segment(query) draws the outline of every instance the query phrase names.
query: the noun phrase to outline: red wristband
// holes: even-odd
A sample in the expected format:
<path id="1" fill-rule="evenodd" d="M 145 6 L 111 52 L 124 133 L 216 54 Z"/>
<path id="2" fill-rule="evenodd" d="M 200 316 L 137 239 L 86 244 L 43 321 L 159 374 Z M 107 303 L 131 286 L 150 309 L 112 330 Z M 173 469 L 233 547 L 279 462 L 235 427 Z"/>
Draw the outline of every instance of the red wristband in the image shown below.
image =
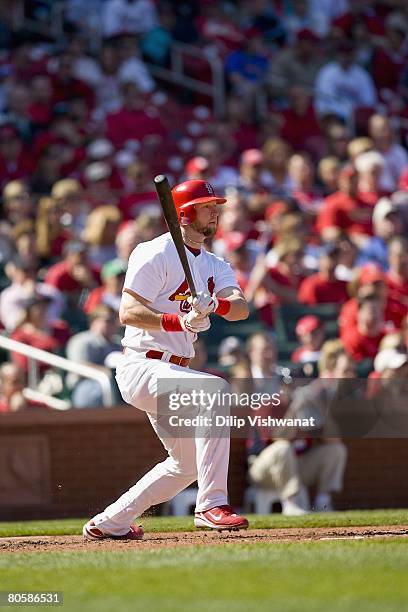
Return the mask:
<path id="1" fill-rule="evenodd" d="M 231 302 L 227 299 L 223 298 L 218 298 L 218 305 L 214 313 L 222 316 L 228 314 L 230 310 L 231 306 Z"/>
<path id="2" fill-rule="evenodd" d="M 184 331 L 181 325 L 180 318 L 178 314 L 168 314 L 166 313 L 161 315 L 161 324 L 164 331 L 169 332 L 175 332 Z"/>

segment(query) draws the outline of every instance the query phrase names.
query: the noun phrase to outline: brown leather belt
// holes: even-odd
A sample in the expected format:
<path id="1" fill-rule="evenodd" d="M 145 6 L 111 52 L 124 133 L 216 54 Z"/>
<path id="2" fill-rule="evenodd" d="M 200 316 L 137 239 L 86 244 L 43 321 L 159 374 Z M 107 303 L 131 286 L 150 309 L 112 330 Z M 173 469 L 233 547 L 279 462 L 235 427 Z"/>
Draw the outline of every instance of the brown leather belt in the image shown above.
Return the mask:
<path id="1" fill-rule="evenodd" d="M 187 367 L 190 362 L 190 358 L 182 357 L 175 355 L 171 355 L 168 361 L 171 363 L 178 365 L 182 367 Z M 146 352 L 146 357 L 152 359 L 157 359 L 161 360 L 164 354 L 163 352 L 155 350 L 150 350 Z"/>

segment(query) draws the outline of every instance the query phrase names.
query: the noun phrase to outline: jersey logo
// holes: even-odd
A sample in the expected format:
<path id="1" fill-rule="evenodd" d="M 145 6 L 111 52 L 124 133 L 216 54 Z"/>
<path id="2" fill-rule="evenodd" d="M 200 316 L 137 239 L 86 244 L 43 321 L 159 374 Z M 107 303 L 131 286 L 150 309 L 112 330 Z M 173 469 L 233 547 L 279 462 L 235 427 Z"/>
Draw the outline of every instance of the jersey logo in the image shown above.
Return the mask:
<path id="1" fill-rule="evenodd" d="M 188 285 L 187 281 L 184 280 L 174 293 L 169 296 L 168 300 L 173 302 L 174 301 L 181 303 L 179 307 L 181 313 L 186 313 L 191 310 L 191 306 L 187 300 L 191 295 Z M 207 283 L 208 292 L 211 296 L 213 294 L 215 287 L 214 277 L 212 276 L 208 278 Z"/>

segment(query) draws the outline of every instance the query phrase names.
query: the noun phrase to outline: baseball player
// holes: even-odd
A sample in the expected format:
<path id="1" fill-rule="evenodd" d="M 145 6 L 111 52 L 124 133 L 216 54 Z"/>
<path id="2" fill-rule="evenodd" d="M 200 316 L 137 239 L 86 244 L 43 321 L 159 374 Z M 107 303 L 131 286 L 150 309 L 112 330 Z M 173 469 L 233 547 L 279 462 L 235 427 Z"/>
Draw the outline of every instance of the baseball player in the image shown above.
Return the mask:
<path id="1" fill-rule="evenodd" d="M 169 500 L 197 479 L 198 489 L 194 522 L 196 526 L 220 530 L 245 529 L 249 526 L 247 519 L 238 515 L 228 503 L 227 478 L 229 455 L 229 435 L 195 437 L 163 436 L 158 424 L 157 407 L 161 380 L 174 380 L 174 387 L 197 387 L 197 378 L 215 383 L 218 389 L 227 390 L 228 384 L 216 376 L 188 369 L 189 361 L 194 355 L 193 344 L 200 332 L 210 329 L 210 313 L 234 322 L 248 317 L 248 307 L 230 265 L 207 251 L 203 246 L 205 239 L 214 235 L 216 231 L 220 205 L 225 204 L 226 199 L 216 195 L 211 185 L 203 180 L 188 180 L 174 187 L 172 193 L 180 224 L 190 267 L 197 291 L 197 297 L 192 299 L 175 246 L 168 232 L 151 241 L 139 244 L 130 255 L 120 308 L 120 320 L 126 327 L 123 341 L 124 353 L 117 368 L 116 378 L 122 395 L 126 402 L 146 412 L 151 423 L 168 453 L 167 459 L 154 467 L 116 501 L 84 525 L 83 534 L 86 539 L 141 539 L 144 531 L 132 522 L 150 507 Z"/>

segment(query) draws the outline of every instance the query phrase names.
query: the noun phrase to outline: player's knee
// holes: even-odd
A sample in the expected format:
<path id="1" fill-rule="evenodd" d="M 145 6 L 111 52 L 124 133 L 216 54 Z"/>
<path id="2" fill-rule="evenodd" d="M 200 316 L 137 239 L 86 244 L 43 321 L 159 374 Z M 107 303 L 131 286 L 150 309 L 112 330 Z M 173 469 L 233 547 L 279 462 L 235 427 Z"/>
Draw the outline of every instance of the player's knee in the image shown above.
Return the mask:
<path id="1" fill-rule="evenodd" d="M 166 468 L 167 472 L 180 479 L 182 479 L 189 483 L 194 482 L 197 478 L 197 470 L 195 464 L 192 465 L 192 461 L 185 461 L 181 459 L 176 459 L 172 457 L 168 457 L 164 463 Z"/>

